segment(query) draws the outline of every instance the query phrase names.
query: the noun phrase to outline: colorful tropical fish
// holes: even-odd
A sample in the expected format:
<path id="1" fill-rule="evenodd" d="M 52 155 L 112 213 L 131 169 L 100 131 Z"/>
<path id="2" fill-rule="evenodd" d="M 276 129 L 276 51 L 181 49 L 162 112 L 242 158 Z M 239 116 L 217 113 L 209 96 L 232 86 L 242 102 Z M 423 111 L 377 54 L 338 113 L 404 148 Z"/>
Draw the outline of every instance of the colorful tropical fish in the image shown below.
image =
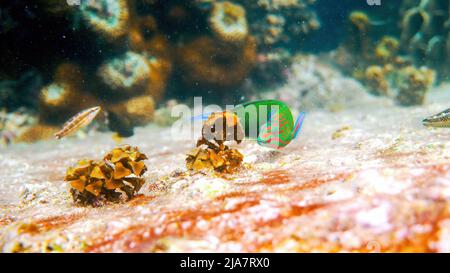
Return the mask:
<path id="1" fill-rule="evenodd" d="M 288 145 L 291 141 L 297 137 L 305 117 L 305 113 L 301 112 L 295 123 L 289 107 L 283 102 L 276 100 L 259 100 L 238 105 L 231 110 L 237 115 L 244 129 L 245 135 L 247 139 L 255 139 L 259 145 L 279 149 Z M 211 113 L 207 113 L 192 118 L 192 120 L 199 120 L 197 119 L 207 120 Z"/>
<path id="2" fill-rule="evenodd" d="M 241 121 L 244 120 L 245 125 L 243 124 L 247 136 L 253 138 L 249 129 L 252 123 L 256 122 L 258 130 L 256 139 L 258 144 L 262 146 L 278 149 L 283 148 L 288 145 L 291 141 L 297 137 L 303 123 L 305 113 L 301 112 L 295 123 L 290 108 L 283 102 L 276 100 L 260 100 L 239 105 L 234 109 Z M 256 121 L 251 118 L 242 116 L 241 112 L 253 113 L 249 111 L 248 107 L 256 108 L 257 112 Z M 241 110 L 243 107 L 244 111 Z"/>

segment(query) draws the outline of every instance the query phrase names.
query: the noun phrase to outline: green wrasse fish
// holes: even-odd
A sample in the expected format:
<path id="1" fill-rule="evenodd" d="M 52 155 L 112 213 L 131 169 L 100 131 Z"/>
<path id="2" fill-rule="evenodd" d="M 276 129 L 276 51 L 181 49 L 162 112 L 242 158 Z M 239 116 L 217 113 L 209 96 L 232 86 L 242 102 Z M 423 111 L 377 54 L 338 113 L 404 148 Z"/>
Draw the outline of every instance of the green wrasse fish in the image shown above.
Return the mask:
<path id="1" fill-rule="evenodd" d="M 291 141 L 297 137 L 303 123 L 305 113 L 301 112 L 295 123 L 290 108 L 283 102 L 276 100 L 259 100 L 238 105 L 231 110 L 233 112 L 237 115 L 243 127 L 245 133 L 245 137 L 249 139 L 255 139 L 260 146 L 271 147 L 271 148 L 280 149 L 288 145 Z M 211 114 L 204 114 L 206 115 L 201 115 L 202 119 L 207 119 Z"/>
<path id="2" fill-rule="evenodd" d="M 437 114 L 424 119 L 422 122 L 424 126 L 429 127 L 445 127 L 450 128 L 450 108 L 448 109 L 443 111 Z"/>

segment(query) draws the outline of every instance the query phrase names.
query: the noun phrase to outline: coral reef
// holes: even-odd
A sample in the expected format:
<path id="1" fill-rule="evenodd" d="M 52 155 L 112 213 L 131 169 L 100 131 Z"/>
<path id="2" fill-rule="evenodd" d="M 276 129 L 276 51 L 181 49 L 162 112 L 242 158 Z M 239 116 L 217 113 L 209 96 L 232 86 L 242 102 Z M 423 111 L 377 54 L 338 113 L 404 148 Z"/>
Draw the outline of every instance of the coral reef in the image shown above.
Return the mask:
<path id="1" fill-rule="evenodd" d="M 274 0 L 269 0 L 249 1 L 241 0 L 237 2 L 243 5 L 247 11 L 250 33 L 255 36 L 259 46 L 264 51 L 270 51 L 273 46 L 290 47 L 289 45 L 296 44 L 296 48 L 301 48 L 301 41 L 312 32 L 320 27 L 320 23 L 316 13 L 311 7 L 315 4 L 315 0 L 290 0 L 286 1 Z"/>
<path id="2" fill-rule="evenodd" d="M 405 1 L 403 8 L 408 10 L 406 17 L 403 17 L 402 32 L 400 40 L 393 36 L 382 35 L 379 40 L 374 39 L 372 28 L 374 24 L 368 14 L 360 11 L 352 12 L 349 16 L 349 23 L 350 29 L 347 40 L 334 54 L 334 58 L 340 67 L 349 74 L 367 84 L 373 94 L 381 95 L 390 97 L 401 105 L 410 106 L 424 103 L 426 94 L 439 75 L 446 72 L 429 62 L 430 56 L 421 55 L 424 62 L 418 62 L 410 50 L 405 52 L 405 43 L 414 44 L 410 32 L 414 32 L 417 37 L 424 36 L 420 31 L 424 22 L 418 22 L 416 16 L 429 19 L 426 9 L 433 1 L 422 1 L 412 9 L 407 9 L 412 4 Z M 420 29 L 412 30 L 413 20 Z M 439 60 L 445 62 L 445 56 L 441 56 Z M 442 6 L 436 1 L 434 5 Z M 428 63 L 428 67 L 423 66 Z M 433 67 L 436 71 L 432 71 Z"/>
<path id="3" fill-rule="evenodd" d="M 72 195 L 74 202 L 84 205 L 98 206 L 103 204 L 108 201 L 113 202 L 118 202 L 124 199 L 128 200 L 135 196 L 146 180 L 140 177 L 145 173 L 147 169 L 143 161 L 148 158 L 144 154 L 140 153 L 137 147 L 126 146 L 114 149 L 105 156 L 103 161 L 84 160 L 80 160 L 75 167 L 69 168 L 64 179 L 69 182 L 71 187 L 70 192 Z"/>
<path id="4" fill-rule="evenodd" d="M 202 84 L 208 86 L 213 86 L 226 87 L 235 86 L 241 83 L 248 75 L 255 63 L 256 57 L 256 45 L 253 38 L 248 37 L 242 45 L 235 45 L 222 42 L 206 36 L 202 36 L 181 47 L 179 51 L 179 56 L 180 67 L 183 71 L 182 79 L 189 84 Z M 201 47 L 201 51 L 197 50 Z"/>
<path id="5" fill-rule="evenodd" d="M 449 46 L 447 41 L 450 34 L 450 3 L 446 0 L 418 0 L 414 1 L 404 0 L 402 6 L 400 13 L 401 19 L 401 46 L 414 60 L 417 65 L 426 65 L 438 71 L 444 77 L 449 75 L 450 56 L 446 50 Z"/>

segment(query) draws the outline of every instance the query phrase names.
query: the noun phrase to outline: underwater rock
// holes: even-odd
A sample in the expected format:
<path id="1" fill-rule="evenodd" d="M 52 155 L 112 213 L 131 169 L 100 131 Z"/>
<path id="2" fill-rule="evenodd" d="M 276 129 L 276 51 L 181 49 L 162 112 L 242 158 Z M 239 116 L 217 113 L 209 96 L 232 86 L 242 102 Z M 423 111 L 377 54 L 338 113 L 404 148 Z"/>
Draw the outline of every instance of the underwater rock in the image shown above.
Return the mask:
<path id="1" fill-rule="evenodd" d="M 98 206 L 106 202 L 118 202 L 124 199 L 122 193 L 126 194 L 125 200 L 128 200 L 135 196 L 146 180 L 140 177 L 146 172 L 147 168 L 143 161 L 148 158 L 136 148 L 127 145 L 122 147 L 114 149 L 104 157 L 104 160 L 98 162 L 91 160 L 80 160 L 76 166 L 68 169 L 64 180 L 69 182 L 71 187 L 70 192 L 76 204 Z"/>

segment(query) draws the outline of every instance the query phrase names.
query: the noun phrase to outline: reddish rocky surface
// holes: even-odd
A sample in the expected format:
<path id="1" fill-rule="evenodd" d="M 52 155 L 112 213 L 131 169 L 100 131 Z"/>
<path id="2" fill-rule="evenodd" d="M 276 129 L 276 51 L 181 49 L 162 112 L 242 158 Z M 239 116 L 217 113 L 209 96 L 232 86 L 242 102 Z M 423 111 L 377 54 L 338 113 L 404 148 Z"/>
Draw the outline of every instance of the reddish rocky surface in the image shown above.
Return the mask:
<path id="1" fill-rule="evenodd" d="M 169 130 L 152 127 L 138 129 L 135 136 L 125 141 L 148 155 L 146 182 L 139 195 L 128 203 L 96 208 L 74 207 L 63 178 L 66 168 L 82 158 L 99 158 L 116 145 L 109 134 L 95 134 L 83 140 L 71 139 L 10 147 L 0 152 L 0 246 L 2 251 L 146 252 L 203 251 L 251 251 L 305 252 L 318 251 L 330 252 L 345 251 L 371 252 L 384 251 L 450 252 L 450 130 L 424 128 L 420 123 L 422 118 L 445 109 L 445 104 L 432 104 L 423 108 L 365 107 L 333 113 L 325 112 L 308 112 L 300 138 L 280 152 L 259 147 L 249 140 L 237 147 L 245 156 L 245 168 L 234 176 L 218 177 L 202 174 L 185 173 L 185 153 L 195 146 L 195 141 L 171 141 Z"/>

